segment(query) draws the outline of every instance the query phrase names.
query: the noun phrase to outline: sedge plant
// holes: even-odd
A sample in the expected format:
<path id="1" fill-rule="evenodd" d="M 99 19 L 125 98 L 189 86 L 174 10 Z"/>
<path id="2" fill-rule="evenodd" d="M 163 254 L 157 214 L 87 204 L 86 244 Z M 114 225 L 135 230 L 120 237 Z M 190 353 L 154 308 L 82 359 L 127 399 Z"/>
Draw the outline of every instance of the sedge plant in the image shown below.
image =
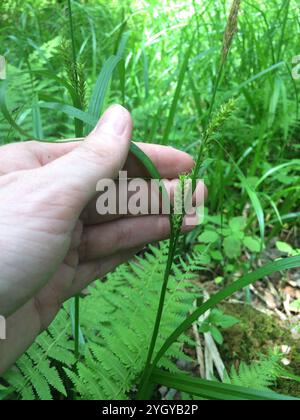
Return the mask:
<path id="1" fill-rule="evenodd" d="M 241 0 L 234 0 L 231 9 L 227 25 L 224 36 L 219 70 L 215 84 L 202 140 L 197 156 L 196 163 L 192 173 L 183 177 L 181 183 L 188 179 L 191 180 L 192 195 L 194 193 L 197 185 L 197 181 L 201 168 L 201 162 L 205 161 L 208 156 L 212 139 L 215 134 L 230 115 L 234 108 L 236 100 L 232 99 L 222 107 L 219 113 L 212 117 L 217 91 L 221 80 L 224 68 L 232 42 L 234 35 L 237 30 L 238 13 L 240 8 Z M 168 281 L 170 277 L 180 235 L 183 221 L 185 215 L 184 210 L 184 205 L 180 215 L 174 213 L 176 212 L 171 212 L 170 221 L 171 233 L 169 243 L 169 251 L 167 263 L 165 270 L 158 309 L 145 367 L 141 380 L 138 398 L 143 399 L 147 393 L 150 378 L 155 366 L 152 362 L 160 327 L 168 284 Z M 185 58 L 183 67 L 184 71 L 187 70 L 188 62 L 191 52 L 190 46 Z M 175 94 L 175 100 L 178 96 L 178 85 Z M 180 80 L 184 78 L 181 72 Z"/>
<path id="2" fill-rule="evenodd" d="M 161 384 L 206 398 L 213 397 L 218 398 L 222 390 L 224 397 L 235 397 L 239 396 L 245 398 L 245 394 L 239 394 L 240 390 L 236 388 L 229 390 L 226 384 L 200 382 L 198 378 L 190 378 L 185 375 L 180 376 L 162 371 L 157 368 L 160 361 L 173 344 L 200 316 L 226 298 L 256 281 L 277 271 L 282 271 L 300 266 L 300 259 L 298 255 L 273 262 L 252 273 L 248 274 L 222 290 L 200 306 L 183 322 L 176 329 L 164 342 L 161 348 L 156 351 L 157 339 L 160 332 L 161 319 L 164 312 L 166 291 L 174 266 L 174 260 L 178 250 L 178 244 L 184 213 L 178 214 L 173 210 L 170 216 L 171 234 L 159 305 L 148 351 L 147 360 L 140 378 L 140 388 L 137 398 L 147 398 L 152 390 L 150 384 Z M 120 49 L 115 47 L 114 55 L 105 62 L 97 80 L 87 112 L 85 112 L 85 99 L 84 80 L 82 68 L 76 49 L 71 4 L 71 0 L 67 0 L 69 17 L 70 39 L 69 46 L 65 49 L 72 53 L 64 59 L 68 75 L 68 82 L 56 75 L 51 75 L 52 79 L 59 84 L 64 85 L 70 94 L 73 106 L 59 104 L 54 102 L 48 102 L 38 103 L 37 106 L 62 112 L 75 120 L 75 136 L 81 138 L 95 124 L 104 106 L 104 99 L 110 84 L 111 75 L 119 65 L 123 103 L 125 96 L 125 68 Z M 225 32 L 219 65 L 213 85 L 212 96 L 204 120 L 202 139 L 196 158 L 196 164 L 192 173 L 180 177 L 180 184 L 190 181 L 194 192 L 197 179 L 202 176 L 205 168 L 202 162 L 209 156 L 212 143 L 216 132 L 220 131 L 223 124 L 230 116 L 235 107 L 235 100 L 231 99 L 216 112 L 214 110 L 219 87 L 222 80 L 227 59 L 234 35 L 237 29 L 237 21 L 241 0 L 234 0 L 231 9 Z M 179 102 L 178 98 L 182 89 L 184 76 L 187 72 L 193 48 L 193 42 L 187 50 L 179 76 L 176 90 L 163 136 L 163 142 L 167 144 Z M 30 134 L 18 125 L 9 112 L 5 102 L 5 86 L 3 82 L 0 86 L 0 107 L 4 116 L 11 126 L 24 137 L 29 138 Z M 153 178 L 160 179 L 159 173 L 149 158 L 141 151 L 137 145 L 132 143 L 130 148 L 131 152 L 140 160 Z M 79 355 L 79 297 L 75 298 L 75 353 L 77 360 Z M 270 68 L 249 79 L 244 85 L 259 78 L 278 67 L 274 60 L 274 65 Z M 125 39 L 123 24 L 119 33 L 117 44 L 121 45 Z M 278 61 L 282 53 L 284 31 L 283 27 L 278 54 Z M 197 87 L 190 76 L 189 80 L 193 87 L 193 95 L 196 99 Z M 289 1 L 287 1 L 284 15 L 287 19 Z M 272 395 L 265 393 L 264 398 L 272 399 Z M 197 33 L 199 37 L 199 23 L 197 18 Z M 244 178 L 242 184 L 247 188 Z M 215 394 L 211 394 L 213 387 Z M 36 121 L 40 119 L 37 114 Z M 36 70 L 31 70 L 34 75 Z M 223 189 L 221 184 L 219 191 Z"/>
<path id="3" fill-rule="evenodd" d="M 74 90 L 73 102 L 73 106 L 81 110 L 84 110 L 85 100 L 85 84 L 82 64 L 78 63 L 77 58 L 74 29 L 71 0 L 68 0 L 68 10 L 69 24 L 71 43 L 70 48 L 71 46 L 72 56 L 68 56 L 68 44 L 62 46 L 62 50 L 64 55 L 69 81 Z M 74 299 L 74 331 L 75 353 L 76 361 L 79 357 L 79 346 L 80 324 L 80 296 L 76 295 Z M 75 129 L 75 134 L 76 138 L 81 138 L 83 135 L 83 122 L 76 118 L 74 119 Z"/>

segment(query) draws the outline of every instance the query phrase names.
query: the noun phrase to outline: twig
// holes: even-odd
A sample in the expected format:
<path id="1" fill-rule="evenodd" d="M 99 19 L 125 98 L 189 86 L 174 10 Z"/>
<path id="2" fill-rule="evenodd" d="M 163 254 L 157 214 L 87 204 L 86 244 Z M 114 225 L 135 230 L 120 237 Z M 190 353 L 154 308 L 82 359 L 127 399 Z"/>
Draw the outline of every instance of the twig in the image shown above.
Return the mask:
<path id="1" fill-rule="evenodd" d="M 201 338 L 198 329 L 198 325 L 199 324 L 195 323 L 193 325 L 193 333 L 195 338 L 196 344 L 196 349 L 197 359 L 199 366 L 199 373 L 201 378 L 205 379 L 205 367 L 204 354 L 203 352 Z M 194 306 L 196 306 L 196 300 L 194 303 Z"/>

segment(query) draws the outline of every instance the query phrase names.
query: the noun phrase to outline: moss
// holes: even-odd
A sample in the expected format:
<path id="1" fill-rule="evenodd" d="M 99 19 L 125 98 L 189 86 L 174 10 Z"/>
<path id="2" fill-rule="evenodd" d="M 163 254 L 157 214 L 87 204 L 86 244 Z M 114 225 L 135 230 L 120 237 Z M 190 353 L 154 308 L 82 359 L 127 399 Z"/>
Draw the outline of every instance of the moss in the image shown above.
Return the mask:
<path id="1" fill-rule="evenodd" d="M 259 354 L 267 354 L 269 349 L 278 346 L 287 345 L 291 347 L 291 353 L 289 356 L 292 362 L 290 366 L 293 373 L 300 376 L 300 342 L 293 339 L 286 325 L 276 318 L 262 313 L 250 306 L 245 304 L 237 304 L 225 303 L 220 306 L 224 313 L 234 316 L 240 320 L 240 323 L 223 332 L 224 340 L 224 344 L 220 351 L 225 363 L 228 369 L 233 363 L 237 368 L 239 361 L 243 361 L 249 364 L 258 359 Z M 300 395 L 300 383 L 293 381 L 283 379 L 279 379 L 275 390 L 278 392 L 299 397 Z"/>
<path id="2" fill-rule="evenodd" d="M 300 397 L 300 383 L 297 382 L 284 379 L 279 379 L 277 382 L 277 386 L 275 390 L 283 394 L 290 395 L 298 397 Z M 296 344 L 292 345 L 292 349 L 290 357 L 292 362 L 290 366 L 292 370 L 296 375 L 300 376 L 300 345 L 299 340 Z"/>

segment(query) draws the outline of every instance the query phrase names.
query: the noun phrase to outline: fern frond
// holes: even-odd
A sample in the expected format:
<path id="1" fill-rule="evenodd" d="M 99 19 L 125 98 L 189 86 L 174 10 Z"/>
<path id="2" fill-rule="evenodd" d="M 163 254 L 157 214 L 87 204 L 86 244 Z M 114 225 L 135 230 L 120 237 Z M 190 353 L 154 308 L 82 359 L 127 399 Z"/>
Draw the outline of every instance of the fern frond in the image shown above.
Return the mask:
<path id="1" fill-rule="evenodd" d="M 163 243 L 160 248 L 156 247 L 150 247 L 151 252 L 147 253 L 143 259 L 139 258 L 127 265 L 119 267 L 115 273 L 109 275 L 106 284 L 100 283 L 91 289 L 91 295 L 83 304 L 83 317 L 81 321 L 84 326 L 88 319 L 98 320 L 99 326 L 97 337 L 101 336 L 103 339 L 99 345 L 98 340 L 90 339 L 91 358 L 97 361 L 96 373 L 99 378 L 98 386 L 103 387 L 103 392 L 107 392 L 109 383 L 107 379 L 119 384 L 118 390 L 109 387 L 115 393 L 110 395 L 110 399 L 118 398 L 122 395 L 126 395 L 136 382 L 143 368 L 157 306 L 157 297 L 160 290 L 164 266 L 167 256 L 167 247 Z M 194 286 L 185 279 L 186 274 L 181 267 L 177 267 L 175 276 L 171 278 L 160 335 L 157 345 L 160 346 L 173 329 L 178 325 L 190 309 L 195 296 Z M 179 371 L 173 360 L 190 360 L 182 351 L 183 338 L 180 343 L 173 346 L 166 358 L 162 360 L 161 366 L 173 372 Z M 106 305 L 101 311 L 97 310 L 104 300 Z M 103 368 L 104 372 L 99 375 L 99 365 Z M 92 332 L 87 332 L 87 337 L 93 337 Z M 89 366 L 92 367 L 91 360 Z"/>
<path id="2" fill-rule="evenodd" d="M 53 325 L 45 332 L 41 334 L 27 352 L 19 360 L 16 365 L 17 370 L 12 369 L 5 374 L 3 378 L 24 400 L 33 399 L 37 397 L 42 400 L 49 400 L 53 399 L 53 389 L 65 396 L 67 395 L 63 380 L 60 375 L 55 363 L 59 362 L 62 366 L 71 366 L 74 362 L 74 357 L 70 350 L 69 332 L 70 328 L 70 322 L 67 314 L 65 310 L 61 311 Z"/>
<path id="3" fill-rule="evenodd" d="M 43 399 L 53 398 L 53 391 L 66 396 L 65 384 L 69 379 L 72 383 L 75 397 L 87 399 L 126 399 L 134 388 L 143 370 L 158 304 L 157 300 L 159 295 L 168 250 L 164 242 L 158 247 L 150 247 L 150 251 L 144 256 L 119 267 L 115 272 L 108 275 L 106 282 L 97 282 L 90 289 L 88 297 L 82 300 L 81 328 L 88 339 L 83 358 L 76 365 L 75 370 L 72 349 L 70 318 L 67 311 L 63 309 L 49 329 L 40 336 L 24 356 L 17 363 L 18 370 L 9 372 L 5 377 L 6 381 L 22 399 L 36 397 Z M 163 344 L 166 338 L 183 320 L 192 307 L 194 301 L 200 294 L 187 275 L 188 264 L 178 263 L 170 280 L 160 332 L 157 343 L 157 349 Z M 195 345 L 191 338 L 183 335 L 171 348 L 159 365 L 170 372 L 178 372 L 177 360 L 192 361 L 183 351 L 184 344 Z M 195 261 L 195 267 L 199 266 Z"/>
<path id="4" fill-rule="evenodd" d="M 232 366 L 229 380 L 231 384 L 261 390 L 265 390 L 269 389 L 282 374 L 282 367 L 280 361 L 282 357 L 280 353 L 273 351 L 267 356 L 261 356 L 260 360 L 251 364 L 250 366 L 245 364 L 246 363 L 241 363 L 238 371 Z"/>

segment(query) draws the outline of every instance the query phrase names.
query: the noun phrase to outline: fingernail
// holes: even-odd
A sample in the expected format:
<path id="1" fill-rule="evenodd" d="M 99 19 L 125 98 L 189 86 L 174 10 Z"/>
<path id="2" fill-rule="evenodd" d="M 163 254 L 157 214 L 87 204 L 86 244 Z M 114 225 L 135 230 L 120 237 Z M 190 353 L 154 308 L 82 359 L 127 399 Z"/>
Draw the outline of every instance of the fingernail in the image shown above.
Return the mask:
<path id="1" fill-rule="evenodd" d="M 125 131 L 127 127 L 129 122 L 128 113 L 122 106 L 118 105 L 114 105 L 107 109 L 107 110 L 102 117 L 96 129 L 100 129 L 103 131 L 110 133 L 114 135 L 121 136 Z"/>

